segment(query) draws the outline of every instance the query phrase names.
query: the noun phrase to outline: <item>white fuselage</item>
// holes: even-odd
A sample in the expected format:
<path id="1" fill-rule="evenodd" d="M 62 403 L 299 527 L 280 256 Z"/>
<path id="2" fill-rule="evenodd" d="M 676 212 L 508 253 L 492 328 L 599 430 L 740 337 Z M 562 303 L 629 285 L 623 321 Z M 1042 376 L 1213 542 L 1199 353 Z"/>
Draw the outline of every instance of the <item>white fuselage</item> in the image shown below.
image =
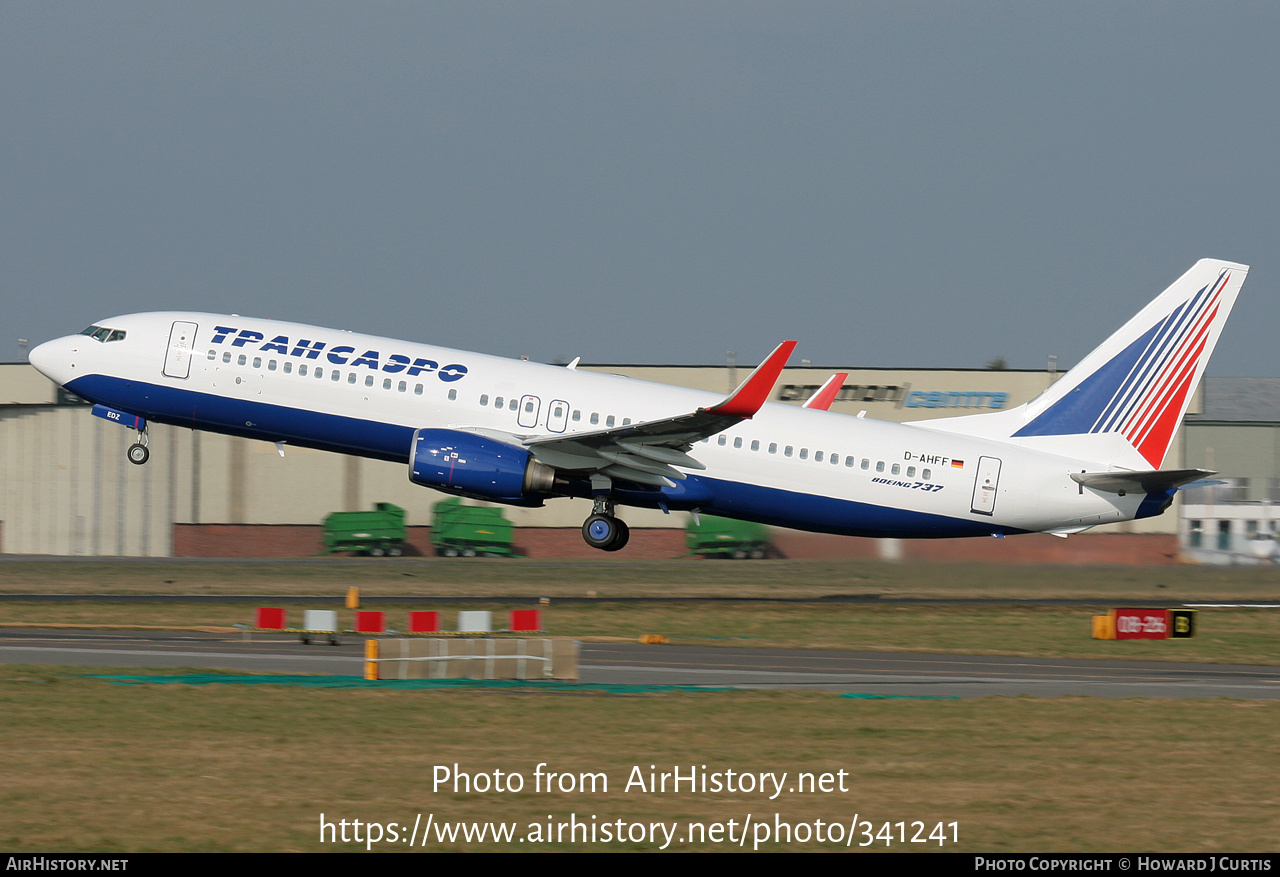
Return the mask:
<path id="1" fill-rule="evenodd" d="M 99 323 L 124 337 L 67 336 L 37 347 L 30 359 L 45 374 L 92 402 L 159 422 L 407 463 L 414 430 L 431 427 L 509 436 L 512 443 L 653 421 L 716 404 L 715 394 L 613 376 L 299 324 L 233 316 L 177 312 L 127 315 Z M 1027 449 L 1019 444 L 766 402 L 754 417 L 693 445 L 689 455 L 705 465 L 669 496 L 658 489 L 631 491 L 621 503 L 689 508 L 802 529 L 870 536 L 958 536 L 1075 529 L 1153 514 L 1167 496 L 1120 495 L 1083 488 L 1069 476 L 1106 463 Z"/>

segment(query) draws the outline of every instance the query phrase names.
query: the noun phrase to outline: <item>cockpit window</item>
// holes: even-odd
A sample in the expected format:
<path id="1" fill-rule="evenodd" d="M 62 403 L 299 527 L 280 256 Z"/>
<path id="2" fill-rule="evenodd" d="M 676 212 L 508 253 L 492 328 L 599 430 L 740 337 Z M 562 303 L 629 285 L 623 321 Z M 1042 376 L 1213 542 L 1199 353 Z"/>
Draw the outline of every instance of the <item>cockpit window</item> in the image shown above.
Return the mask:
<path id="1" fill-rule="evenodd" d="M 126 337 L 126 330 L 113 330 L 109 328 L 91 325 L 79 334 L 91 337 L 102 343 L 112 342 L 122 340 Z"/>

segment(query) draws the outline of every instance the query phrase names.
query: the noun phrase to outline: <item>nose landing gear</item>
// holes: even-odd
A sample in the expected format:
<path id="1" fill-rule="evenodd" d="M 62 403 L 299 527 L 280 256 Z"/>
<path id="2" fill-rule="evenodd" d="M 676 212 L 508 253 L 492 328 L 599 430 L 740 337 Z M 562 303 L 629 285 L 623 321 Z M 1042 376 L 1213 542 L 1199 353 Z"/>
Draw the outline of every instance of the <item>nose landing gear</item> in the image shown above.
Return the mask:
<path id="1" fill-rule="evenodd" d="M 149 441 L 148 433 L 145 426 L 138 431 L 138 439 L 134 444 L 130 445 L 126 452 L 128 461 L 136 465 L 143 465 L 149 460 L 149 451 L 148 447 Z"/>

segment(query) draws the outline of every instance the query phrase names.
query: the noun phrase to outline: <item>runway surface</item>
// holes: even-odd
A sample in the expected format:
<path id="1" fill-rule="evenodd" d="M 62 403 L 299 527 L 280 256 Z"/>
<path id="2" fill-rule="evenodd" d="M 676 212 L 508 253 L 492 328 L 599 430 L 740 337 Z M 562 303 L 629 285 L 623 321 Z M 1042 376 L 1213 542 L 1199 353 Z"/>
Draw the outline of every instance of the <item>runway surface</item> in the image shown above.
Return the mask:
<path id="1" fill-rule="evenodd" d="M 913 697 L 1040 696 L 1083 695 L 1109 697 L 1142 697 L 1280 699 L 1280 667 L 1146 662 L 1071 660 L 928 654 L 639 645 L 631 643 L 583 643 L 580 659 L 581 681 L 597 683 L 796 689 Z M 296 637 L 167 631 L 102 631 L 0 628 L 0 662 L 97 667 L 223 669 L 260 673 L 300 673 L 359 676 L 362 671 L 363 640 L 348 638 L 336 647 L 325 644 L 302 645 Z"/>

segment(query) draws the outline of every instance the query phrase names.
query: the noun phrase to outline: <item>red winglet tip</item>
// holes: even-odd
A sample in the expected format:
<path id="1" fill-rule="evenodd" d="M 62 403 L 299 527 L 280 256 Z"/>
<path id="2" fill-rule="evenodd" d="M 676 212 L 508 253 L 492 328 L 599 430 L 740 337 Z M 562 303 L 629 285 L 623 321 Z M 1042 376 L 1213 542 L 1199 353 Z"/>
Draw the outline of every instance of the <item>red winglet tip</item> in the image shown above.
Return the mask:
<path id="1" fill-rule="evenodd" d="M 842 388 L 844 382 L 848 377 L 848 373 L 835 373 L 802 407 L 810 409 L 827 411 Z"/>
<path id="2" fill-rule="evenodd" d="M 708 410 L 717 415 L 750 418 L 756 413 L 766 400 L 797 343 L 793 340 L 788 340 L 779 345 L 760 366 L 758 366 L 736 391 L 722 402 Z"/>

